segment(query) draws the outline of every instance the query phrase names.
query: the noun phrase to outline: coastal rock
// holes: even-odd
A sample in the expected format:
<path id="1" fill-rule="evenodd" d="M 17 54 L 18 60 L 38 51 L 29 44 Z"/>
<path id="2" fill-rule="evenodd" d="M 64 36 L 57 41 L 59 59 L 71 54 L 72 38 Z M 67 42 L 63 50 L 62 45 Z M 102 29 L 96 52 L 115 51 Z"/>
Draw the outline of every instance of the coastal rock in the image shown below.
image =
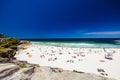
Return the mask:
<path id="1" fill-rule="evenodd" d="M 30 42 L 26 40 L 22 40 L 19 42 L 19 46 L 21 44 L 30 44 Z"/>
<path id="2" fill-rule="evenodd" d="M 0 57 L 6 58 L 10 58 L 9 59 L 13 57 L 15 55 L 15 51 L 12 49 L 7 48 L 9 49 L 4 49 L 4 51 L 0 52 Z"/>
<path id="3" fill-rule="evenodd" d="M 18 44 L 19 42 L 19 40 L 15 38 L 1 38 L 0 43 L 0 57 L 5 58 L 9 58 L 9 59 L 13 58 L 16 53 Z"/>
<path id="4" fill-rule="evenodd" d="M 21 40 L 19 43 L 19 45 L 17 47 L 18 50 L 22 49 L 26 49 L 30 46 L 30 42 L 25 40 Z"/>
<path id="5" fill-rule="evenodd" d="M 59 69 L 59 68 L 43 67 L 40 66 L 27 64 L 26 62 L 23 63 L 26 63 L 26 67 L 21 67 L 21 66 L 14 63 L 1 63 L 0 66 L 0 80 L 113 80 L 115 79 L 110 79 L 103 77 L 95 75 L 96 74 L 80 73 L 75 72 Z M 18 62 L 21 64 L 24 62 Z"/>
<path id="6" fill-rule="evenodd" d="M 7 63 L 9 60 L 9 58 L 4 58 L 0 57 L 0 63 Z"/>
<path id="7" fill-rule="evenodd" d="M 18 50 L 22 50 L 21 49 L 23 50 L 26 49 L 31 45 L 27 44 L 20 44 L 22 45 L 18 45 L 17 48 Z"/>

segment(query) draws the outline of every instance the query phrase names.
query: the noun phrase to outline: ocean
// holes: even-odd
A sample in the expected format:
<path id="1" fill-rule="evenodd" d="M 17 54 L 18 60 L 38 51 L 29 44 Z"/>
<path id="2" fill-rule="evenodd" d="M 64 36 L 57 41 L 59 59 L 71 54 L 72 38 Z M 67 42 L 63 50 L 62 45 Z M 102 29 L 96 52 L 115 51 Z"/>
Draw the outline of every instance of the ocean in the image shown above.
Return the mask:
<path id="1" fill-rule="evenodd" d="M 33 44 L 41 45 L 54 46 L 61 46 L 68 47 L 83 48 L 120 48 L 120 39 L 118 38 L 96 38 L 98 39 L 94 38 L 90 38 L 92 39 L 88 38 L 82 39 L 84 38 L 80 39 L 76 38 L 74 39 L 70 38 L 72 39 L 67 39 L 61 38 L 63 39 L 25 39 L 23 40 L 28 40 L 29 41 Z"/>

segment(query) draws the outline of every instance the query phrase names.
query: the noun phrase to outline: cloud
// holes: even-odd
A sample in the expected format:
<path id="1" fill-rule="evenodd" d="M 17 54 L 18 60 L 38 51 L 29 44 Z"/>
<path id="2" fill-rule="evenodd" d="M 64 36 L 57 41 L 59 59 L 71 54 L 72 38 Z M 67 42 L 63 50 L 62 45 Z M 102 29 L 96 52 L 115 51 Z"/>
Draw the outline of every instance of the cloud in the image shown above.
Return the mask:
<path id="1" fill-rule="evenodd" d="M 85 33 L 83 34 L 92 35 L 120 35 L 120 31 L 111 31 L 109 32 L 91 32 Z"/>

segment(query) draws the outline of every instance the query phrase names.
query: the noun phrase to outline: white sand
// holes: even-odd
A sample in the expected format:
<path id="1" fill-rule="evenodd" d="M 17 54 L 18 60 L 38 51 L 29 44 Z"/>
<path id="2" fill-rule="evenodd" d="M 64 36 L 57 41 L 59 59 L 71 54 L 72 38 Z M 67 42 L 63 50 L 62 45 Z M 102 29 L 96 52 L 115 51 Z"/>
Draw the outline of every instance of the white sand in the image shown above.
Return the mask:
<path id="1" fill-rule="evenodd" d="M 30 63 L 39 64 L 41 66 L 48 66 L 62 68 L 66 70 L 75 70 L 84 72 L 89 73 L 94 73 L 98 75 L 100 75 L 100 73 L 96 70 L 99 68 L 104 69 L 108 76 L 104 76 L 107 77 L 114 78 L 118 80 L 120 80 L 120 49 L 118 48 L 113 48 L 105 49 L 105 50 L 102 48 L 75 48 L 59 47 L 51 46 L 35 45 L 31 45 L 28 49 L 24 50 L 20 50 L 16 56 L 16 57 L 18 60 L 27 61 Z M 113 60 L 109 60 L 104 58 L 104 55 L 109 52 L 113 52 L 114 50 L 113 56 Z M 31 54 L 32 56 L 33 57 L 28 57 L 28 55 Z M 104 60 L 106 62 L 100 62 L 100 60 Z M 28 54 L 26 53 L 30 53 Z M 61 53 L 63 54 L 60 54 Z"/>

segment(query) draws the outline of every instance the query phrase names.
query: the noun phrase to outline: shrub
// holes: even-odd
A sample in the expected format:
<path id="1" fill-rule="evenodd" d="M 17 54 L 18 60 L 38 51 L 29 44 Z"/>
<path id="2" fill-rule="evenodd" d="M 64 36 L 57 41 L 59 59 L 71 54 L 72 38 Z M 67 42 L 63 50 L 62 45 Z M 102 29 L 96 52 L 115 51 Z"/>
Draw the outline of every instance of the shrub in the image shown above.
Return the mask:
<path id="1" fill-rule="evenodd" d="M 0 57 L 7 58 L 12 58 L 15 54 L 16 49 L 17 51 L 17 46 L 19 42 L 19 40 L 15 38 L 4 38 L 6 39 L 1 39 L 0 42 Z"/>
<path id="2" fill-rule="evenodd" d="M 19 42 L 19 40 L 15 38 L 8 38 L 1 40 L 1 44 L 14 45 L 18 44 Z"/>

